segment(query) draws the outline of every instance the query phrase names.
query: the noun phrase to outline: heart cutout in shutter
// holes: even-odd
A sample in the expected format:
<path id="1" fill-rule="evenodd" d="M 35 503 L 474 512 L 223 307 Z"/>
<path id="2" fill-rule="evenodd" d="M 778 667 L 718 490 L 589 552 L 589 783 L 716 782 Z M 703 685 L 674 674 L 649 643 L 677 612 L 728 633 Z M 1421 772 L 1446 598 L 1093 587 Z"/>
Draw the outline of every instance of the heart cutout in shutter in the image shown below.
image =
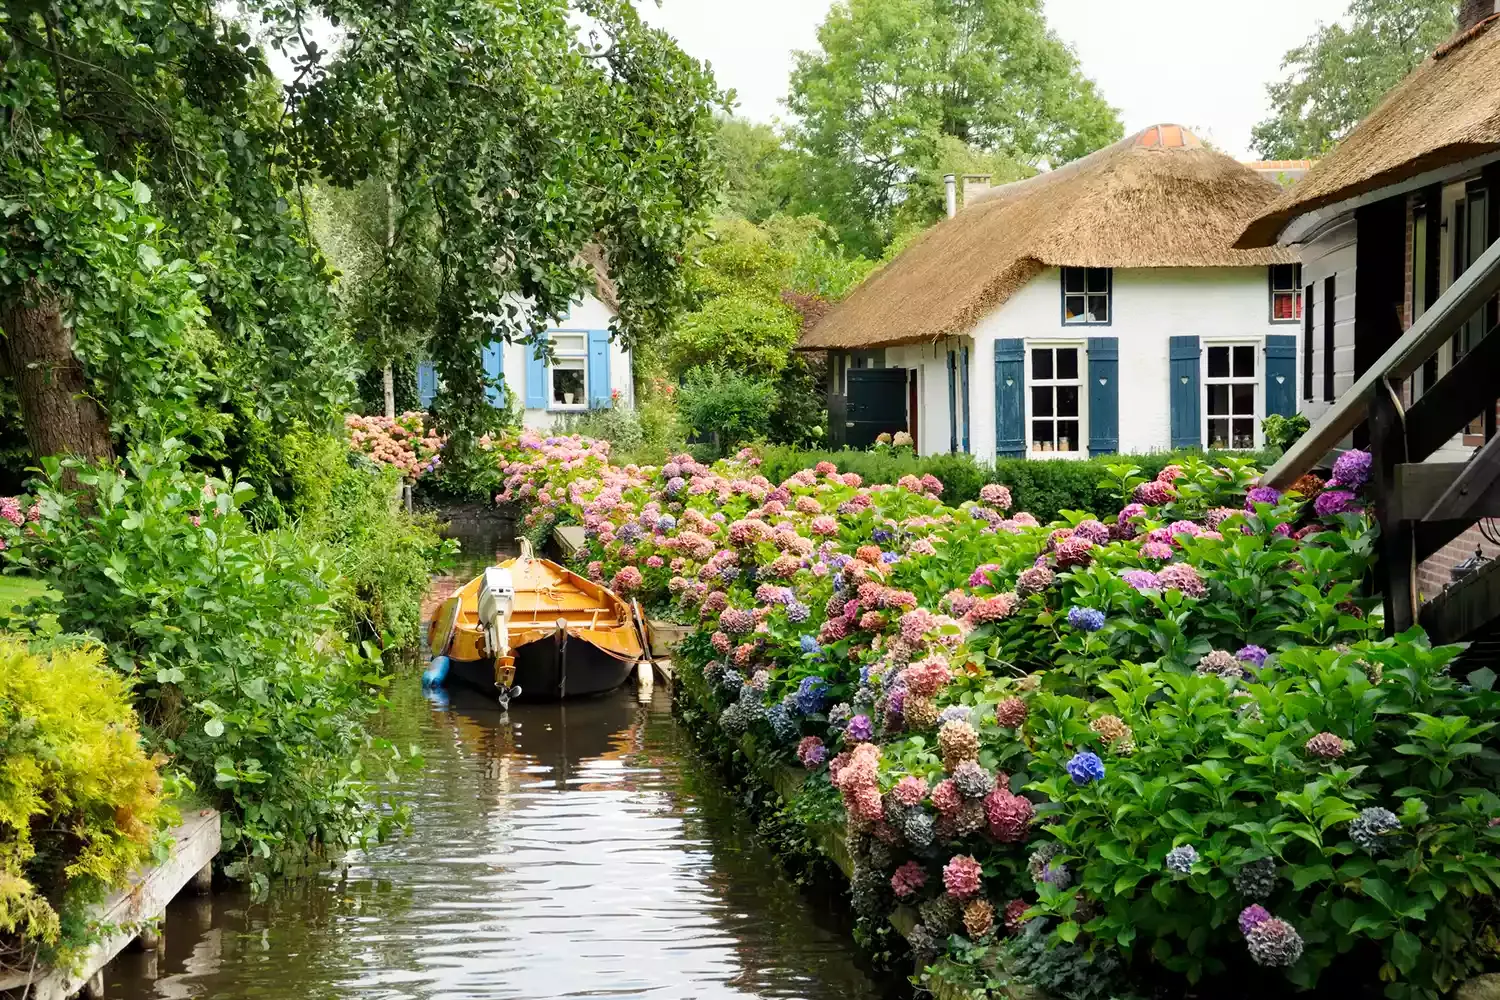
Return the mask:
<path id="1" fill-rule="evenodd" d="M 1015 384 L 1013 379 L 1007 378 L 1005 383 L 1007 387 L 1011 387 Z"/>
<path id="2" fill-rule="evenodd" d="M 1181 384 L 1186 385 L 1189 383 L 1189 376 L 1183 376 L 1179 378 Z"/>
<path id="3" fill-rule="evenodd" d="M 1108 384 L 1108 378 L 1102 377 L 1098 379 L 1100 386 L 1104 386 Z"/>
<path id="4" fill-rule="evenodd" d="M 1285 376 L 1276 376 L 1276 380 L 1278 384 L 1284 384 L 1285 380 Z"/>

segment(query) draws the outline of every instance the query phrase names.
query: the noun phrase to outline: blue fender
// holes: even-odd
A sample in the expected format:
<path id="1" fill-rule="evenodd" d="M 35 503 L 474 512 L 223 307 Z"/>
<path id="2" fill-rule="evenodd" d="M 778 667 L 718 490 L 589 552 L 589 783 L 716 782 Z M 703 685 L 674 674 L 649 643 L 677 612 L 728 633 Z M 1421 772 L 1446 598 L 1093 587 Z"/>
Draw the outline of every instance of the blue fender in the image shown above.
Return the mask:
<path id="1" fill-rule="evenodd" d="M 423 686 L 429 688 L 442 685 L 446 678 L 450 667 L 449 657 L 441 655 L 432 658 L 427 669 L 423 674 L 422 679 Z"/>

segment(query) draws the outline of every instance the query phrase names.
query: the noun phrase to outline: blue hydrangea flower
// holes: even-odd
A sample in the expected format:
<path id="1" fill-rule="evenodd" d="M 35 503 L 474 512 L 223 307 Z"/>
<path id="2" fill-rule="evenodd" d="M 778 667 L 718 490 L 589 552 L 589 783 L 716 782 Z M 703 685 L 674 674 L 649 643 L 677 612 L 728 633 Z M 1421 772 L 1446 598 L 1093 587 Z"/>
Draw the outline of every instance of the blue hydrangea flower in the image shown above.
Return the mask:
<path id="1" fill-rule="evenodd" d="M 835 592 L 839 592 L 843 590 L 845 585 L 843 575 L 842 573 L 836 573 L 832 579 L 833 588 Z"/>
<path id="2" fill-rule="evenodd" d="M 952 721 L 969 722 L 971 714 L 971 709 L 962 705 L 953 705 L 946 708 L 939 714 L 938 721 L 940 726 Z"/>
<path id="3" fill-rule="evenodd" d="M 734 583 L 738 578 L 740 574 L 740 570 L 736 567 L 732 566 L 725 566 L 719 572 L 720 579 L 726 586 Z"/>
<path id="4" fill-rule="evenodd" d="M 820 676 L 808 676 L 803 678 L 799 685 L 796 695 L 796 702 L 798 710 L 807 715 L 815 714 L 822 711 L 827 702 L 827 682 Z"/>
<path id="5" fill-rule="evenodd" d="M 675 529 L 677 523 L 675 518 L 671 515 L 663 515 L 657 519 L 656 529 L 662 533 L 666 533 Z"/>
<path id="6" fill-rule="evenodd" d="M 1075 784 L 1080 786 L 1103 780 L 1105 776 L 1105 767 L 1103 762 L 1097 754 L 1089 751 L 1083 751 L 1076 754 L 1066 765 L 1066 770 Z"/>
<path id="7" fill-rule="evenodd" d="M 892 532 L 883 528 L 877 528 L 872 533 L 872 539 L 876 545 L 883 545 L 891 541 L 894 536 Z"/>
<path id="8" fill-rule="evenodd" d="M 882 564 L 890 565 L 900 561 L 901 557 L 898 553 L 892 552 L 882 552 L 880 558 Z"/>
<path id="9" fill-rule="evenodd" d="M 812 635 L 805 634 L 801 636 L 799 641 L 802 652 L 806 654 L 815 653 L 819 651 L 820 647 L 816 640 Z"/>
<path id="10" fill-rule="evenodd" d="M 790 623 L 799 624 L 807 621 L 810 616 L 810 609 L 807 605 L 793 599 L 786 603 L 786 617 Z"/>
<path id="11" fill-rule="evenodd" d="M 621 541 L 628 544 L 636 542 L 640 540 L 643 533 L 639 525 L 634 522 L 627 522 L 622 524 L 616 533 L 616 537 Z"/>
<path id="12" fill-rule="evenodd" d="M 1098 631 L 1104 627 L 1106 620 L 1105 614 L 1097 609 L 1081 607 L 1073 607 L 1068 613 L 1068 621 L 1071 626 L 1081 631 L 1090 633 Z"/>
<path id="13" fill-rule="evenodd" d="M 776 739 L 782 743 L 792 743 L 797 741 L 801 734 L 800 727 L 790 712 L 783 706 L 779 704 L 773 706 L 766 710 L 765 717 Z"/>
<path id="14" fill-rule="evenodd" d="M 1174 848 L 1165 855 L 1164 862 L 1165 866 L 1170 870 L 1179 874 L 1190 874 L 1194 864 L 1198 862 L 1199 855 L 1195 847 L 1191 845 L 1182 845 Z"/>

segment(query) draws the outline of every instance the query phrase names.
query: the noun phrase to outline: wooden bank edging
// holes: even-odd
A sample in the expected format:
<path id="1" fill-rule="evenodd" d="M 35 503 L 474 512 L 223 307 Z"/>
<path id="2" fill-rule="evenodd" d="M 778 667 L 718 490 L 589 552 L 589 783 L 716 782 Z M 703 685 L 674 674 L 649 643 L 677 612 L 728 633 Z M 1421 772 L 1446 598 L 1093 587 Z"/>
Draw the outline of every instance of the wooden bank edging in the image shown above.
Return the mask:
<path id="1" fill-rule="evenodd" d="M 0 992 L 27 989 L 27 1000 L 63 1000 L 87 986 L 132 940 L 141 935 L 142 925 L 161 915 L 170 901 L 197 877 L 212 873 L 209 867 L 220 848 L 220 814 L 208 808 L 186 817 L 170 834 L 172 840 L 169 860 L 138 872 L 129 885 L 87 910 L 89 923 L 108 929 L 108 934 L 80 957 L 75 971 L 39 968 L 30 973 L 0 973 Z"/>
<path id="2" fill-rule="evenodd" d="M 784 803 L 790 803 L 800 792 L 809 774 L 804 769 L 762 760 L 759 746 L 751 735 L 745 734 L 736 744 L 758 778 L 772 789 Z M 841 825 L 826 823 L 808 827 L 810 838 L 820 851 L 852 881 L 855 861 L 847 849 L 845 830 Z M 955 981 L 944 975 L 944 962 L 939 962 L 925 988 L 938 1000 L 970 1000 L 972 995 Z M 678 671 L 678 682 L 673 687 L 674 698 L 685 692 L 701 708 L 712 711 L 712 701 L 706 701 L 695 674 Z M 900 906 L 889 916 L 889 922 L 904 938 L 908 938 L 917 924 L 917 915 L 911 907 Z M 989 995 L 1037 998 L 1038 993 L 1008 992 Z"/>

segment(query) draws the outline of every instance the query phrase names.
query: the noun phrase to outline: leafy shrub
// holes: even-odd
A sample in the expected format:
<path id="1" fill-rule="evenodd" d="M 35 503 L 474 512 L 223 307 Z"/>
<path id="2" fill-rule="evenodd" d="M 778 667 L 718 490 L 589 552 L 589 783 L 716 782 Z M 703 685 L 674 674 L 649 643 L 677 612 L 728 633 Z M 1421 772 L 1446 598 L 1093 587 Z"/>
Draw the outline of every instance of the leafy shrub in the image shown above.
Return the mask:
<path id="1" fill-rule="evenodd" d="M 339 439 L 300 432 L 289 435 L 282 450 L 291 487 L 290 513 L 302 538 L 324 545 L 340 576 L 334 602 L 342 617 L 341 631 L 356 641 L 369 640 L 384 648 L 411 653 L 422 644 L 421 604 L 443 549 L 436 521 L 428 515 L 409 516 L 400 500 L 401 476 L 397 470 L 355 455 Z"/>
<path id="2" fill-rule="evenodd" d="M 146 754 L 125 681 L 102 666 L 103 650 L 96 645 L 58 649 L 36 656 L 14 637 L 0 637 L 0 967 L 27 968 L 32 961 L 66 960 L 69 951 L 89 942 L 78 910 L 123 884 L 132 871 L 150 858 L 158 835 L 171 819 L 171 810 L 163 807 L 162 759 Z"/>
<path id="3" fill-rule="evenodd" d="M 688 374 L 678 394 L 680 414 L 689 427 L 699 435 L 712 436 L 720 449 L 729 449 L 744 441 L 763 437 L 768 428 L 776 397 L 774 384 L 756 379 L 740 371 L 716 365 L 695 367 Z"/>
<path id="4" fill-rule="evenodd" d="M 222 811 L 225 848 L 237 852 L 228 870 L 264 882 L 266 868 L 275 869 L 384 832 L 401 816 L 379 813 L 363 771 L 366 756 L 390 750 L 371 741 L 364 722 L 380 706 L 378 669 L 340 635 L 339 577 L 324 548 L 284 529 L 256 533 L 240 509 L 250 489 L 187 470 L 181 444 L 135 448 L 120 466 L 76 467 L 48 459 L 38 495 L 40 518 L 6 555 L 44 580 L 61 598 L 47 605 L 64 631 L 93 634 L 107 643 L 109 664 L 132 683 L 151 747 L 167 751 L 201 789 L 211 789 Z M 81 491 L 63 485 L 64 468 L 75 472 Z"/>
<path id="5" fill-rule="evenodd" d="M 775 443 L 802 447 L 815 446 L 825 437 L 828 420 L 826 405 L 826 366 L 824 362 L 811 360 L 806 354 L 798 353 L 792 356 L 780 373 L 776 384 L 777 400 L 767 431 L 769 440 Z"/>
<path id="6" fill-rule="evenodd" d="M 1262 424 L 1263 434 L 1267 448 L 1284 451 L 1289 448 L 1304 434 L 1310 429 L 1310 420 L 1304 415 L 1299 413 L 1289 417 L 1278 414 L 1272 414 L 1265 418 Z"/>
<path id="7" fill-rule="evenodd" d="M 640 418 L 634 409 L 622 406 L 615 406 L 610 408 L 592 410 L 582 413 L 567 414 L 554 428 L 556 433 L 564 435 L 578 435 L 610 442 L 612 454 L 627 454 L 641 449 L 646 439 Z"/>

